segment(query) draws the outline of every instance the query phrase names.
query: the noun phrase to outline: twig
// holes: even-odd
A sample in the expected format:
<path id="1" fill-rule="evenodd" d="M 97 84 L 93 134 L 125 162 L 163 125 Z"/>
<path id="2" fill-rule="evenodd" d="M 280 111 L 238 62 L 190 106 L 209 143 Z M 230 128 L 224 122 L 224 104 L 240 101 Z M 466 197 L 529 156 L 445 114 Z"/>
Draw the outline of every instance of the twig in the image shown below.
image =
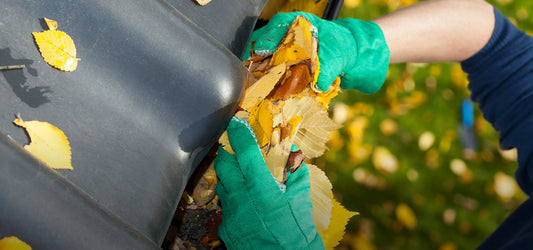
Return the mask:
<path id="1" fill-rule="evenodd" d="M 17 69 L 21 69 L 25 68 L 25 65 L 10 65 L 6 66 L 0 66 L 0 70 L 6 70 Z"/>

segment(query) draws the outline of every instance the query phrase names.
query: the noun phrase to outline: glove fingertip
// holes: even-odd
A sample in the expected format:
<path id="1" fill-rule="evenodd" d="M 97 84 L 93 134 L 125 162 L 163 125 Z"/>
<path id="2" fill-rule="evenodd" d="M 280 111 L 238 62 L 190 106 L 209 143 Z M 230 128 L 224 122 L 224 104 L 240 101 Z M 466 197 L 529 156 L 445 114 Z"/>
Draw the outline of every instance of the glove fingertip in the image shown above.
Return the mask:
<path id="1" fill-rule="evenodd" d="M 257 144 L 257 138 L 256 138 L 252 128 L 246 120 L 237 117 L 233 117 L 229 124 L 227 128 L 228 137 L 231 145 L 235 152 L 240 151 L 239 149 L 245 146 L 254 145 L 252 144 Z"/>
<path id="2" fill-rule="evenodd" d="M 307 165 L 303 162 L 302 161 L 300 168 L 299 168 L 293 173 L 289 173 L 287 177 L 286 186 L 290 187 L 296 184 L 296 183 L 300 183 L 300 185 L 302 181 L 308 185 L 309 185 L 309 170 Z"/>

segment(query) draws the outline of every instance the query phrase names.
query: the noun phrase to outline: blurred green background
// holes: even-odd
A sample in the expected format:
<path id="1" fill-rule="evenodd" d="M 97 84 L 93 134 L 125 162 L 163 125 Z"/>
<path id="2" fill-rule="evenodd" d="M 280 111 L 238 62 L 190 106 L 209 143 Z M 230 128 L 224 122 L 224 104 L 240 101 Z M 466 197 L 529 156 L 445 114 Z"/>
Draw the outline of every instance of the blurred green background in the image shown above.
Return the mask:
<path id="1" fill-rule="evenodd" d="M 333 101 L 330 112 L 335 120 L 345 126 L 329 140 L 329 149 L 323 157 L 314 160 L 315 164 L 325 170 L 332 181 L 336 197 L 347 209 L 361 213 L 353 217 L 347 226 L 347 233 L 338 249 L 474 249 L 522 202 L 527 198 L 516 185 L 513 175 L 517 166 L 515 150 L 500 152 L 497 132 L 485 121 L 476 104 L 474 128 L 477 144 L 476 150 L 464 150 L 462 142 L 464 137 L 460 129 L 461 121 L 461 102 L 470 95 L 467 88 L 468 82 L 458 63 L 435 64 L 403 64 L 391 65 L 388 76 L 383 88 L 375 95 L 365 95 L 355 91 L 345 91 Z M 346 0 L 340 16 L 370 20 L 389 12 L 417 2 L 416 0 Z M 533 10 L 533 0 L 498 0 L 490 2 L 521 29 L 531 34 L 533 19 L 528 10 Z"/>

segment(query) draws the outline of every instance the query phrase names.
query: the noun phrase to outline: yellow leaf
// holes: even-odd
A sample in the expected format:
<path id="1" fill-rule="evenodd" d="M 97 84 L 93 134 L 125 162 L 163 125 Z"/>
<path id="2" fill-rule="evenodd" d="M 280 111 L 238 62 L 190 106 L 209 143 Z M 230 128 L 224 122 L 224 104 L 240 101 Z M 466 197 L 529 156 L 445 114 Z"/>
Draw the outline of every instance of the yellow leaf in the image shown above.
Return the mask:
<path id="1" fill-rule="evenodd" d="M 196 1 L 199 5 L 203 6 L 211 2 L 213 0 L 196 0 Z"/>
<path id="2" fill-rule="evenodd" d="M 222 146 L 224 150 L 231 154 L 235 154 L 234 150 L 233 150 L 229 141 L 229 137 L 228 136 L 227 131 L 224 131 L 222 135 L 220 137 L 218 141 Z"/>
<path id="3" fill-rule="evenodd" d="M 395 213 L 397 218 L 399 222 L 407 228 L 411 230 L 412 230 L 416 227 L 417 223 L 416 215 L 415 214 L 410 207 L 405 204 L 401 203 L 396 208 Z"/>
<path id="4" fill-rule="evenodd" d="M 332 249 L 339 244 L 343 237 L 345 231 L 345 227 L 351 217 L 359 213 L 349 211 L 333 198 L 332 185 L 328 178 L 323 171 L 316 166 L 311 164 L 307 164 L 309 170 L 310 184 L 310 190 L 311 200 L 313 205 L 312 209 L 315 226 L 323 241 L 326 249 Z"/>
<path id="5" fill-rule="evenodd" d="M 314 158 L 323 154 L 326 149 L 326 143 L 331 132 L 332 132 L 339 128 L 340 126 L 330 119 L 327 112 L 315 98 L 311 97 L 304 97 L 302 98 L 294 98 L 287 100 L 283 109 L 284 115 L 290 119 L 291 118 L 297 116 L 301 116 L 302 120 L 300 127 L 296 133 L 295 143 L 303 152 L 308 158 Z"/>
<path id="6" fill-rule="evenodd" d="M 268 144 L 270 140 L 272 134 L 272 130 L 273 116 L 271 108 L 272 104 L 269 100 L 263 100 L 251 109 L 250 114 L 248 121 L 250 125 L 253 129 L 257 138 L 259 146 L 262 147 Z"/>
<path id="7" fill-rule="evenodd" d="M 332 249 L 337 246 L 344 236 L 346 225 L 352 216 L 359 214 L 356 212 L 352 212 L 343 207 L 340 203 L 333 199 L 332 201 L 333 205 L 332 212 L 332 219 L 330 225 L 327 230 L 322 232 L 317 232 L 321 235 L 325 248 L 326 249 Z"/>
<path id="8" fill-rule="evenodd" d="M 56 169 L 67 169 L 72 170 L 71 161 L 71 149 L 67 138 L 63 132 L 55 126 L 45 122 L 37 121 L 24 121 L 17 117 L 13 122 L 17 125 L 25 129 L 30 138 L 30 144 L 23 147 L 51 168 Z"/>
<path id="9" fill-rule="evenodd" d="M 289 132 L 289 137 L 291 137 L 293 136 L 295 131 L 297 131 L 297 129 L 301 123 L 303 119 L 301 116 L 295 116 L 291 118 L 288 123 L 290 131 Z"/>
<path id="10" fill-rule="evenodd" d="M 282 40 L 279 47 L 272 57 L 273 65 L 278 65 L 282 63 L 285 63 L 289 66 L 296 63 L 300 63 L 302 61 L 311 59 L 316 51 L 316 46 L 313 41 L 313 36 L 312 34 L 313 26 L 310 21 L 300 16 L 298 16 L 293 22 L 287 32 L 286 36 Z"/>
<path id="11" fill-rule="evenodd" d="M 58 23 L 56 21 L 49 19 L 45 17 L 44 20 L 47 25 L 48 29 L 51 30 L 56 30 L 58 27 Z"/>
<path id="12" fill-rule="evenodd" d="M 49 30 L 41 32 L 32 32 L 33 35 L 43 58 L 46 62 L 52 66 L 57 68 L 63 71 L 72 71 L 76 69 L 79 60 L 76 56 L 76 49 L 73 40 L 65 32 L 57 30 Z"/>
<path id="13" fill-rule="evenodd" d="M 228 136 L 227 131 L 224 131 L 222 135 L 220 137 L 218 141 L 223 147 L 224 150 L 231 154 L 235 154 L 235 153 L 230 144 Z M 248 117 L 249 113 L 245 111 L 239 111 L 233 116 L 240 118 L 245 119 L 243 120 L 248 120 Z"/>
<path id="14" fill-rule="evenodd" d="M 269 0 L 261 12 L 260 19 L 267 20 L 271 18 L 274 15 L 280 12 L 290 12 L 299 11 L 311 13 L 317 16 L 322 16 L 327 5 L 328 1 L 320 1 L 322 0 L 317 1 L 299 0 Z"/>
<path id="15" fill-rule="evenodd" d="M 284 183 L 284 179 L 283 177 L 284 173 L 284 169 L 286 165 L 290 152 L 292 144 L 292 140 L 289 138 L 285 138 L 287 139 L 282 140 L 279 144 L 275 145 L 268 150 L 264 155 L 264 159 L 267 166 L 272 174 L 280 183 Z"/>
<path id="16" fill-rule="evenodd" d="M 329 91 L 323 92 L 317 92 L 317 96 L 316 99 L 322 104 L 324 108 L 328 109 L 330 101 L 336 96 L 337 96 L 340 90 L 340 79 L 339 77 L 335 79 L 335 80 L 330 87 Z M 314 83 L 316 83 L 316 79 L 315 78 Z M 318 78 L 318 74 L 314 74 L 317 76 Z"/>
<path id="17" fill-rule="evenodd" d="M 311 200 L 313 205 L 312 207 L 313 217 L 317 232 L 323 232 L 327 230 L 330 224 L 331 219 L 332 215 L 333 204 L 332 202 L 333 198 L 332 185 L 331 183 L 323 171 L 316 166 L 311 164 L 307 164 L 309 170 L 310 184 L 310 190 Z"/>
<path id="18" fill-rule="evenodd" d="M 251 86 L 245 90 L 245 93 L 240 105 L 239 106 L 244 109 L 248 110 L 254 106 L 257 102 L 262 100 L 271 92 L 274 87 L 279 81 L 286 71 L 286 66 L 284 62 L 270 69 L 266 75 L 262 77 L 256 82 Z"/>
<path id="19" fill-rule="evenodd" d="M 14 236 L 8 236 L 10 237 L 5 237 L 1 239 L 0 240 L 0 250 L 31 250 L 31 247 L 27 244 L 16 237 Z"/>

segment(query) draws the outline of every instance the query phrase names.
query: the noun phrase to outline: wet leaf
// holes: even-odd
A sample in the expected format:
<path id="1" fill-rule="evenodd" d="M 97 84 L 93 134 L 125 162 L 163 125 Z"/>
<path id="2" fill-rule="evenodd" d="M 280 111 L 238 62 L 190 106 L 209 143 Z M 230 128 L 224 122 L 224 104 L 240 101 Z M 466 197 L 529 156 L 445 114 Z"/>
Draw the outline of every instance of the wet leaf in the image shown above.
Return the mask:
<path id="1" fill-rule="evenodd" d="M 46 62 L 52 66 L 57 68 L 63 71 L 72 71 L 76 69 L 79 60 L 76 56 L 76 49 L 73 41 L 71 37 L 62 31 L 56 30 L 49 30 L 41 32 L 32 32 L 35 39 L 35 41 L 44 60 Z"/>
<path id="2" fill-rule="evenodd" d="M 312 80 L 310 70 L 308 65 L 302 64 L 291 66 L 288 71 L 290 74 L 284 82 L 276 87 L 273 91 L 270 98 L 274 100 L 278 100 L 282 99 L 285 100 L 291 97 L 295 96 L 299 93 L 303 91 Z"/>
<path id="3" fill-rule="evenodd" d="M 56 169 L 67 169 L 72 170 L 73 168 L 71 164 L 71 149 L 67 138 L 63 132 L 53 125 L 46 122 L 36 121 L 24 121 L 18 117 L 13 122 L 15 124 L 25 129 L 30 138 L 30 144 L 24 146 L 24 148 L 51 168 Z"/>

